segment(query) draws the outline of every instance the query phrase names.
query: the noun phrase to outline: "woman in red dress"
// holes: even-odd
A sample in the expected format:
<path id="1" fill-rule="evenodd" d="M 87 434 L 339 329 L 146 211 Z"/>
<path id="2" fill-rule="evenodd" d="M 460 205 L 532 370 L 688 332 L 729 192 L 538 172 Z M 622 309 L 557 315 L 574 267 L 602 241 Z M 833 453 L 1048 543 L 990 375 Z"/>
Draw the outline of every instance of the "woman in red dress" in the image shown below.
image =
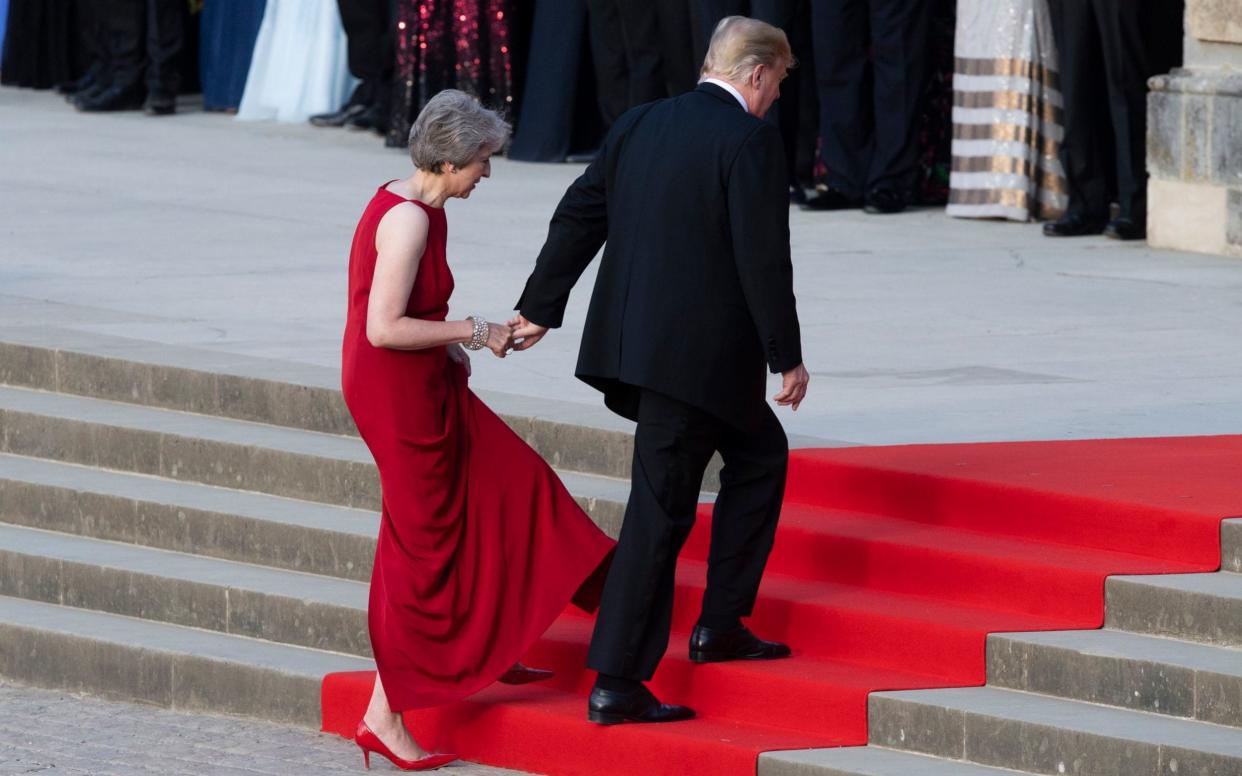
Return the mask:
<path id="1" fill-rule="evenodd" d="M 507 140 L 509 125 L 461 91 L 447 90 L 428 101 L 411 130 L 408 143 L 416 169 L 411 177 L 381 186 L 362 214 L 351 246 L 348 314 L 343 345 L 342 382 L 346 403 L 377 464 L 382 488 L 382 517 L 370 594 L 369 631 L 378 672 L 370 705 L 358 727 L 357 740 L 367 758 L 373 750 L 407 770 L 439 767 L 454 756 L 428 754 L 410 737 L 399 712 L 458 700 L 498 680 L 527 681 L 539 675 L 515 662 L 571 601 L 593 609 L 590 585 L 614 545 L 577 506 L 548 465 L 468 389 L 469 360 L 463 346 L 504 357 L 513 344 L 511 328 L 475 317 L 462 321 L 445 321 L 454 280 L 446 262 L 445 202 L 452 197 L 467 198 L 480 179 L 490 175 L 490 156 Z"/>

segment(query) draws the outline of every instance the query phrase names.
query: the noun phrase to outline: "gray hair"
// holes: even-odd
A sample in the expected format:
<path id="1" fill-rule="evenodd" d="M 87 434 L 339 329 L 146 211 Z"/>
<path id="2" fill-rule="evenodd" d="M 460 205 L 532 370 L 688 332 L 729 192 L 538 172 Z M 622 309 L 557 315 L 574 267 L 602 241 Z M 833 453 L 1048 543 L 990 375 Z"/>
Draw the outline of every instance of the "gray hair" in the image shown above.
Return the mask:
<path id="1" fill-rule="evenodd" d="M 412 161 L 418 169 L 438 174 L 442 173 L 444 163 L 457 168 L 467 165 L 486 149 L 494 153 L 504 147 L 512 127 L 497 113 L 484 107 L 475 99 L 464 92 L 447 88 L 433 96 L 424 106 L 411 127 L 408 138 L 408 147 Z"/>
<path id="2" fill-rule="evenodd" d="M 743 16 L 728 16 L 721 20 L 715 28 L 702 68 L 702 75 L 713 75 L 734 83 L 745 82 L 757 66 L 775 67 L 781 62 L 791 69 L 797 65 L 787 38 L 782 30 L 769 24 Z"/>

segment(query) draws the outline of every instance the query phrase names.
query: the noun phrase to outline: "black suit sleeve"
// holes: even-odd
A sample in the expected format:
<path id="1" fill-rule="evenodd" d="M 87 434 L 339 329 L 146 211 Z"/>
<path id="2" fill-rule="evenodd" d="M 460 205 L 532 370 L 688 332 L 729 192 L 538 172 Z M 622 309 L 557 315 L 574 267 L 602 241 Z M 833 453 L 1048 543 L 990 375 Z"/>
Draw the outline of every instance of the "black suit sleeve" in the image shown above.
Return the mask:
<path id="1" fill-rule="evenodd" d="M 782 142 L 777 128 L 765 123 L 754 130 L 743 144 L 730 170 L 727 185 L 728 206 L 736 265 L 748 308 L 760 336 L 770 370 L 774 373 L 786 372 L 802 363 L 799 326 L 793 289 L 788 220 L 788 196 L 786 170 Z"/>
<path id="2" fill-rule="evenodd" d="M 606 240 L 608 228 L 607 199 L 604 168 L 607 158 L 606 144 L 587 169 L 566 191 L 552 218 L 547 238 L 516 307 L 526 319 L 539 325 L 555 328 L 561 326 L 570 291 Z"/>

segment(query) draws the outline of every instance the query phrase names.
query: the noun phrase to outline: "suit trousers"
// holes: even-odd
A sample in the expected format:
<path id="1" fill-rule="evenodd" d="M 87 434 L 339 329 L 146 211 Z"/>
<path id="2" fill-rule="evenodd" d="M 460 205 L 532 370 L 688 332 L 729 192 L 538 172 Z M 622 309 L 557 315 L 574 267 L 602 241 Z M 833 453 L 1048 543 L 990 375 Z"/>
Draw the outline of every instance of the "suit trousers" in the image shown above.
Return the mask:
<path id="1" fill-rule="evenodd" d="M 649 681 L 667 648 L 672 618 L 677 557 L 693 526 L 704 472 L 714 452 L 719 451 L 724 462 L 719 493 L 713 512 L 707 583 L 702 603 L 702 618 L 719 621 L 751 615 L 762 574 L 773 543 L 784 491 L 789 449 L 784 431 L 771 409 L 765 405 L 760 427 L 747 431 L 734 428 L 700 409 L 650 390 L 641 390 L 635 438 L 631 492 L 617 548 L 607 580 L 586 664 L 602 674 L 642 681 Z"/>
<path id="2" fill-rule="evenodd" d="M 1108 217 L 1110 203 L 1116 196 L 1121 216 L 1143 221 L 1146 217 L 1146 177 L 1145 166 L 1147 78 L 1167 71 L 1181 62 L 1183 0 L 1158 0 L 1139 4 L 1126 0 L 1048 0 L 1060 61 L 1060 84 L 1064 102 L 1064 138 L 1059 151 L 1069 187 L 1068 213 L 1101 220 Z"/>
<path id="3" fill-rule="evenodd" d="M 605 126 L 609 126 L 629 108 L 668 96 L 662 61 L 658 11 L 655 5 L 643 0 L 587 0 L 591 49 L 594 61 L 599 102 Z"/>
<path id="4" fill-rule="evenodd" d="M 182 0 L 107 0 L 104 18 L 109 66 L 116 84 L 126 86 L 145 81 L 149 92 L 176 96 L 180 82 L 178 56 L 182 50 L 188 5 Z"/>
<path id="5" fill-rule="evenodd" d="M 918 155 L 916 132 L 920 104 L 929 71 L 930 0 L 815 0 L 811 3 L 816 75 L 820 105 L 820 153 L 827 170 L 827 184 L 848 195 L 860 197 L 876 187 L 892 188 L 903 192 L 910 189 L 917 171 Z"/>
<path id="6" fill-rule="evenodd" d="M 386 112 L 390 99 L 391 84 L 395 59 L 395 29 L 396 17 L 394 0 L 337 0 L 342 23 L 346 33 L 349 71 L 362 82 L 351 101 L 366 105 L 376 105 Z"/>

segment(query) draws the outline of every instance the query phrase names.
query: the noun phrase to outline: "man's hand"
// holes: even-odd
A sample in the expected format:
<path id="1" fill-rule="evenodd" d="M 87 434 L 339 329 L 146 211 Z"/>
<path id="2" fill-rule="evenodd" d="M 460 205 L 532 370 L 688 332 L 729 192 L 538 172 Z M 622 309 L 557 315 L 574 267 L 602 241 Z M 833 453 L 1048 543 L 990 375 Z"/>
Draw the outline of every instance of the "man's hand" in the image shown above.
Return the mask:
<path id="1" fill-rule="evenodd" d="M 513 329 L 512 335 L 514 340 L 513 351 L 519 351 L 527 349 L 539 342 L 548 331 L 548 328 L 531 322 L 520 314 L 506 324 Z"/>
<path id="2" fill-rule="evenodd" d="M 450 345 L 447 349 L 448 356 L 451 361 L 461 366 L 465 369 L 467 376 L 471 376 L 472 372 L 470 362 L 470 357 L 464 348 L 459 345 Z"/>
<path id="3" fill-rule="evenodd" d="M 809 374 L 804 365 L 800 363 L 798 366 L 782 374 L 783 388 L 773 397 L 777 404 L 781 406 L 791 405 L 795 412 L 805 397 L 809 379 Z"/>

